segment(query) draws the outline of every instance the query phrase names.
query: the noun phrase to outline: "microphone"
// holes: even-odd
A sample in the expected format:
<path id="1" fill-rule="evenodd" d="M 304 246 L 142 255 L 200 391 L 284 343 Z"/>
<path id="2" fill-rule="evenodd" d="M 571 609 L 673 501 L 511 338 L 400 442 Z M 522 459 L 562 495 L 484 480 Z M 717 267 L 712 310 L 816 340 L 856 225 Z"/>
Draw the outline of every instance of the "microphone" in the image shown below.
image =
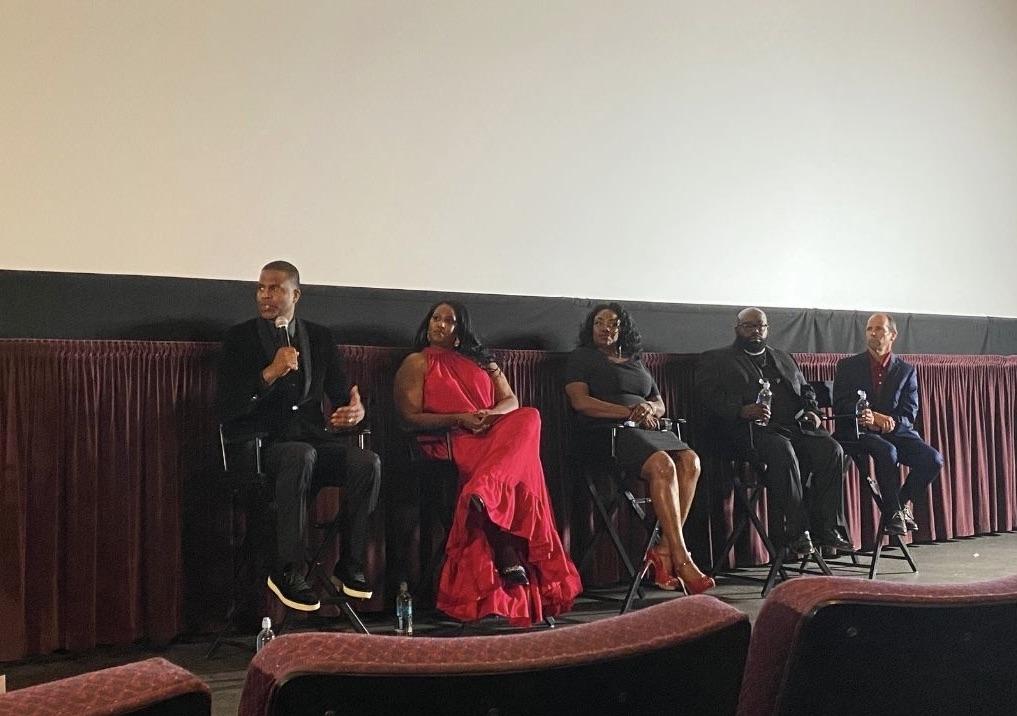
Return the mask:
<path id="1" fill-rule="evenodd" d="M 279 316 L 275 319 L 274 324 L 277 329 L 281 329 L 285 337 L 286 345 L 291 346 L 290 338 L 288 330 L 289 319 L 284 316 Z"/>

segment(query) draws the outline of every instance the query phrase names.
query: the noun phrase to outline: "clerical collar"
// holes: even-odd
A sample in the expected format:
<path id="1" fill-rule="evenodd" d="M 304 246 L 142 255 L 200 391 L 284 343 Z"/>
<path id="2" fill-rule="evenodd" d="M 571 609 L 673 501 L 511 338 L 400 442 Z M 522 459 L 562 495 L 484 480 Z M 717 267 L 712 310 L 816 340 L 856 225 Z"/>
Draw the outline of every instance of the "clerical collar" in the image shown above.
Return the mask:
<path id="1" fill-rule="evenodd" d="M 765 345 L 759 352 L 753 353 L 743 348 L 742 350 L 746 355 L 756 357 L 765 354 L 766 350 Z"/>

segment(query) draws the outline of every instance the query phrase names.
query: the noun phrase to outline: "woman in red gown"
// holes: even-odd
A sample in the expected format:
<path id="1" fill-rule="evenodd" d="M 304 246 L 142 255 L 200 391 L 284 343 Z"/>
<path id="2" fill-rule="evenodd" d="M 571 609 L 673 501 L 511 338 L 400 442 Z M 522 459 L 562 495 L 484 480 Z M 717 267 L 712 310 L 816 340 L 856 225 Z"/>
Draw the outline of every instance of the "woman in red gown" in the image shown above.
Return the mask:
<path id="1" fill-rule="evenodd" d="M 459 492 L 438 588 L 437 607 L 460 621 L 473 621 L 492 614 L 506 617 L 513 625 L 528 625 L 569 610 L 581 587 L 580 579 L 558 536 L 540 461 L 540 416 L 536 408 L 522 408 L 500 368 L 473 334 L 467 309 L 456 301 L 442 301 L 431 308 L 421 324 L 415 340 L 417 351 L 405 358 L 395 378 L 395 401 L 403 421 L 414 430 L 451 430 L 452 459 L 459 472 Z M 420 446 L 434 458 L 447 459 L 445 444 L 426 443 Z"/>

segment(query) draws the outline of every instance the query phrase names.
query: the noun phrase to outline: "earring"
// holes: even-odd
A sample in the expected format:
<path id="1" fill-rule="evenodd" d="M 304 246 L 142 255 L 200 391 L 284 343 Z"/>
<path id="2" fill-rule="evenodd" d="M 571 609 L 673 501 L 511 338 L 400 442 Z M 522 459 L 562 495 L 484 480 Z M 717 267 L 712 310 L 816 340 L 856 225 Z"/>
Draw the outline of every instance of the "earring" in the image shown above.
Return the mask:
<path id="1" fill-rule="evenodd" d="M 456 338 L 454 342 L 454 347 L 458 348 L 460 345 L 460 339 Z"/>

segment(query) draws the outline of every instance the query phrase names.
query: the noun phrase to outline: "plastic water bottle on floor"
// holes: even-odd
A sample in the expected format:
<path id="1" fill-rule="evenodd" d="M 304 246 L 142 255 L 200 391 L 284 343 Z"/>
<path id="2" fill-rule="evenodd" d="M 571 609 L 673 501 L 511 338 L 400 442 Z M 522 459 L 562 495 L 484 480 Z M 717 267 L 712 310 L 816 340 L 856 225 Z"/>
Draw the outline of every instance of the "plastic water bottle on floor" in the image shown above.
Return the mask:
<path id="1" fill-rule="evenodd" d="M 275 635 L 271 627 L 271 619 L 265 616 L 262 620 L 262 628 L 256 638 L 256 652 L 260 652 L 266 644 L 275 638 Z"/>
<path id="2" fill-rule="evenodd" d="M 759 382 L 761 388 L 757 396 L 756 403 L 770 408 L 772 401 L 772 394 L 769 381 L 768 381 L 760 377 Z M 755 421 L 756 424 L 763 426 L 767 425 L 768 420 L 762 418 Z"/>
<path id="3" fill-rule="evenodd" d="M 410 636 L 413 634 L 413 614 L 412 597 L 409 592 L 407 582 L 404 581 L 400 583 L 400 590 L 396 599 L 396 634 Z"/>

